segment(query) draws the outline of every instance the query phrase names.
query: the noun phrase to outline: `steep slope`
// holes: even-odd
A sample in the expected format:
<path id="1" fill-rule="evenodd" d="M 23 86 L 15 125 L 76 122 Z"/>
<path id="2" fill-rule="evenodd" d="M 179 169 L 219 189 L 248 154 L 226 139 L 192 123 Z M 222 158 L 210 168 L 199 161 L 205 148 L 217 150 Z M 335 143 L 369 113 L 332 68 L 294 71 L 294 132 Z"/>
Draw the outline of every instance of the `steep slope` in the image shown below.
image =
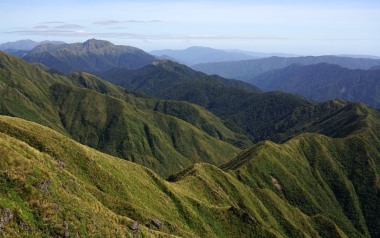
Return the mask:
<path id="1" fill-rule="evenodd" d="M 93 72 L 97 72 L 107 70 L 113 68 L 126 67 L 132 69 L 140 68 L 141 67 L 152 62 L 156 58 L 137 48 L 126 46 L 113 45 L 111 42 L 91 39 L 83 43 L 79 43 L 58 45 L 46 44 L 38 46 L 22 58 L 31 63 L 37 62 L 41 63 L 50 68 L 56 69 L 61 72 L 66 73 L 70 73 L 78 71 Z"/>
<path id="2" fill-rule="evenodd" d="M 262 142 L 245 151 L 220 169 L 212 165 L 197 164 L 170 178 L 170 182 L 163 180 L 153 172 L 136 164 L 107 155 L 81 145 L 54 131 L 34 123 L 15 118 L 0 116 L 0 149 L 2 157 L 0 164 L 0 204 L 1 228 L 4 235 L 12 237 L 45 236 L 100 236 L 132 237 L 132 229 L 134 221 L 140 222 L 139 233 L 145 237 L 167 237 L 171 235 L 182 237 L 378 237 L 380 204 L 379 189 L 380 160 L 379 114 L 363 105 L 357 104 L 346 109 L 346 122 L 353 116 L 358 115 L 356 122 L 359 126 L 344 138 L 334 139 L 315 134 L 303 134 L 281 145 L 270 142 Z"/>
<path id="3" fill-rule="evenodd" d="M 97 94 L 90 90 L 74 88 L 59 84 L 51 86 L 52 97 L 58 106 L 58 112 L 62 123 L 71 136 L 78 141 L 107 153 L 141 164 L 147 167 L 152 168 L 164 177 L 189 166 L 193 163 L 202 161 L 219 165 L 234 156 L 238 150 L 234 147 L 201 131 L 190 124 L 179 119 L 156 112 L 139 110 L 135 107 L 125 102 L 106 95 Z"/>
<path id="4" fill-rule="evenodd" d="M 334 65 L 322 63 L 320 64 L 304 66 L 300 65 L 292 65 L 286 68 L 267 72 L 256 77 L 249 82 L 255 85 L 266 91 L 271 91 L 275 90 L 302 95 L 310 99 L 317 101 L 324 101 L 336 98 L 341 98 L 349 101 L 362 102 L 376 108 L 380 107 L 380 70 L 351 70 Z"/>
<path id="5" fill-rule="evenodd" d="M 168 183 L 150 170 L 136 164 L 107 155 L 81 145 L 47 128 L 34 123 L 15 118 L 0 116 L 0 149 L 1 153 L 0 170 L 0 200 L 1 232 L 7 237 L 43 237 L 47 236 L 58 237 L 78 236 L 85 237 L 132 237 L 132 229 L 134 221 L 140 222 L 139 233 L 147 237 L 169 237 L 169 234 L 184 237 L 217 236 L 228 237 L 228 234 L 244 234 L 260 227 L 250 227 L 248 223 L 239 224 L 239 216 L 225 204 L 215 207 L 200 203 L 196 200 L 185 196 L 187 188 Z M 225 220 L 214 220 L 215 216 L 223 216 Z M 227 224 L 234 225 L 228 229 L 223 229 Z M 156 225 L 151 221 L 154 219 L 159 219 Z"/>
<path id="6" fill-rule="evenodd" d="M 166 60 L 162 60 L 137 70 L 112 70 L 99 75 L 105 79 L 129 89 L 166 99 L 187 101 L 202 106 L 223 119 L 225 124 L 236 132 L 246 134 L 254 143 L 265 139 L 269 139 L 280 142 L 307 130 L 312 122 L 317 124 L 312 126 L 324 132 L 323 128 L 328 126 L 324 124 L 318 124 L 319 120 L 341 109 L 345 104 L 344 102 L 334 101 L 316 105 L 300 97 L 282 93 L 263 93 L 245 83 L 213 76 L 207 76 L 182 65 Z"/>
<path id="7" fill-rule="evenodd" d="M 222 120 L 200 106 L 182 101 L 173 101 L 159 100 L 136 93 L 109 83 L 94 76 L 86 73 L 77 73 L 69 75 L 71 76 L 69 77 L 81 86 L 109 96 L 115 97 L 127 102 L 140 109 L 153 111 L 176 117 L 189 123 L 202 130 L 208 134 L 214 137 L 232 144 L 242 146 L 244 147 L 251 144 L 248 138 L 242 134 L 233 132 L 225 126 Z"/>
<path id="8" fill-rule="evenodd" d="M 231 52 L 223 50 L 215 49 L 207 47 L 194 46 L 181 50 L 172 50 L 168 49 L 164 50 L 159 50 L 151 51 L 150 53 L 159 57 L 169 57 L 176 60 L 178 62 L 183 63 L 189 66 L 202 63 L 214 62 L 231 61 L 254 59 L 255 57 L 247 54 L 235 52 Z"/>
<path id="9" fill-rule="evenodd" d="M 184 65 L 168 60 L 160 60 L 136 70 L 120 69 L 113 69 L 105 72 L 97 73 L 98 76 L 114 84 L 122 86 L 130 90 L 139 92 L 155 96 L 161 96 L 167 94 L 173 94 L 178 91 L 178 87 L 188 88 L 185 90 L 188 91 L 197 90 L 197 86 L 201 86 L 199 91 L 204 91 L 202 97 L 198 97 L 198 101 L 211 101 L 208 97 L 209 91 L 216 90 L 219 88 L 234 88 L 250 92 L 261 92 L 258 88 L 247 83 L 235 80 L 227 79 L 217 76 L 209 76 L 203 73 L 195 71 Z M 177 93 L 180 95 L 184 94 L 183 89 Z M 202 87 L 204 84 L 206 88 Z"/>
<path id="10" fill-rule="evenodd" d="M 290 58 L 280 57 L 273 57 L 261 59 L 230 62 L 223 62 L 200 64 L 192 66 L 195 70 L 198 70 L 208 74 L 217 74 L 223 77 L 237 79 L 244 81 L 249 81 L 261 74 L 272 70 L 284 68 L 293 64 L 309 65 L 321 63 L 335 64 L 345 68 L 354 69 L 361 69 L 365 70 L 380 64 L 380 59 L 353 58 L 333 56 L 307 56 L 305 57 L 294 57 Z"/>
<path id="11" fill-rule="evenodd" d="M 284 201 L 299 208 L 303 213 L 311 217 L 316 223 L 325 224 L 333 222 L 340 227 L 350 237 L 358 237 L 367 236 L 378 237 L 380 233 L 379 228 L 380 220 L 378 216 L 380 209 L 379 196 L 380 186 L 379 182 L 380 164 L 379 158 L 380 150 L 379 126 L 380 116 L 378 112 L 372 110 L 361 104 L 347 105 L 339 117 L 343 119 L 343 125 L 351 124 L 356 126 L 345 138 L 334 139 L 316 134 L 303 134 L 281 145 L 267 141 L 259 144 L 243 152 L 236 158 L 221 168 L 228 170 L 242 182 L 255 189 L 268 188 Z M 322 233 L 328 231 L 321 229 Z"/>
<path id="12" fill-rule="evenodd" d="M 30 120 L 50 127 L 83 143 L 103 151 L 144 165 L 155 170 L 163 176 L 167 176 L 189 166 L 195 162 L 205 161 L 215 164 L 221 164 L 232 158 L 240 150 L 220 139 L 233 142 L 247 140 L 227 129 L 216 117 L 200 108 L 188 104 L 175 110 L 180 103 L 175 103 L 139 98 L 132 94 L 128 94 L 120 88 L 86 74 L 76 74 L 69 77 L 49 74 L 37 67 L 30 65 L 19 59 L 5 54 L 1 54 L 0 62 L 1 102 L 0 113 Z M 199 119 L 191 119 L 191 113 L 196 115 Z M 187 122 L 177 117 L 185 118 Z M 189 114 L 184 113 L 189 110 Z"/>

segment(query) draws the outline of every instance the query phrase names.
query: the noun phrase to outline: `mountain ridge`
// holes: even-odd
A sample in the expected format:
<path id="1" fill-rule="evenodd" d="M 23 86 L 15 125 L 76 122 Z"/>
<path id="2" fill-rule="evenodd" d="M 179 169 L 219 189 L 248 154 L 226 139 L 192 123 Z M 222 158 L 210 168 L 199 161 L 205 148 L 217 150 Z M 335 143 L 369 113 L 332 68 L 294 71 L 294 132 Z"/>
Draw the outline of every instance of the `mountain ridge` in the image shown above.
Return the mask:
<path id="1" fill-rule="evenodd" d="M 108 41 L 90 39 L 83 43 L 78 43 L 59 45 L 55 45 L 47 44 L 38 46 L 26 54 L 23 59 L 31 63 L 37 62 L 67 74 L 79 71 L 83 71 L 91 73 L 121 67 L 127 67 L 133 69 L 138 68 L 150 63 L 156 59 L 147 53 L 135 47 L 127 46 L 115 45 Z"/>
<path id="2" fill-rule="evenodd" d="M 354 70 L 344 68 L 340 66 L 324 63 L 320 63 L 315 65 L 291 65 L 283 69 L 275 70 L 264 73 L 254 78 L 249 82 L 255 85 L 266 91 L 271 91 L 276 90 L 291 93 L 298 94 L 315 101 L 324 101 L 339 98 L 349 101 L 362 102 L 368 105 L 376 108 L 380 108 L 380 99 L 378 93 L 380 90 L 380 71 L 375 69 L 367 70 L 362 70 L 358 69 Z"/>
<path id="3" fill-rule="evenodd" d="M 280 57 L 273 57 L 261 59 L 241 61 L 231 62 L 225 62 L 202 64 L 192 66 L 193 69 L 201 71 L 208 74 L 217 74 L 223 77 L 236 79 L 244 81 L 248 81 L 253 80 L 254 77 L 271 70 L 284 68 L 294 63 L 306 65 L 322 63 L 336 64 L 349 69 L 368 69 L 379 64 L 380 60 L 376 59 L 369 59 L 355 58 L 332 56 L 304 56 L 302 57 L 294 57 L 290 58 Z"/>
<path id="4" fill-rule="evenodd" d="M 15 116 L 30 120 L 50 127 L 85 144 L 114 155 L 143 164 L 154 169 L 163 176 L 168 176 L 173 172 L 189 166 L 195 161 L 208 160 L 220 164 L 234 156 L 240 150 L 222 140 L 245 140 L 227 129 L 215 116 L 202 112 L 202 108 L 196 108 L 189 105 L 171 112 L 180 103 L 166 104 L 166 108 L 161 108 L 158 101 L 147 100 L 126 94 L 124 90 L 94 77 L 82 77 L 73 75 L 69 77 L 48 73 L 19 59 L 6 54 L 0 53 L 0 83 L 2 94 L 0 102 L 0 113 Z M 201 118 L 196 120 L 191 118 L 189 114 L 184 114 L 190 111 Z M 183 120 L 173 116 L 181 116 Z M 89 88 L 84 88 L 85 84 Z"/>
<path id="5" fill-rule="evenodd" d="M 163 180 L 152 171 L 139 165 L 104 154 L 82 145 L 48 128 L 17 118 L 0 116 L 0 149 L 5 157 L 0 164 L 4 171 L 0 177 L 2 188 L 0 195 L 1 216 L 11 213 L 2 225 L 2 231 L 15 237 L 30 235 L 38 236 L 47 235 L 53 236 L 71 234 L 103 236 L 107 235 L 132 236 L 130 228 L 137 220 L 140 224 L 139 233 L 148 237 L 175 235 L 181 237 L 249 237 L 253 235 L 263 237 L 302 237 L 306 236 L 323 237 L 377 237 L 379 199 L 376 195 L 380 189 L 375 183 L 380 166 L 376 156 L 379 152 L 379 114 L 363 105 L 358 104 L 347 110 L 356 113 L 364 113 L 366 125 L 343 138 L 331 138 L 316 134 L 303 134 L 283 144 L 277 144 L 267 141 L 259 143 L 244 151 L 235 159 L 219 168 L 206 164 L 196 164 L 174 176 L 168 181 Z M 154 218 L 161 222 L 160 226 L 151 225 Z"/>

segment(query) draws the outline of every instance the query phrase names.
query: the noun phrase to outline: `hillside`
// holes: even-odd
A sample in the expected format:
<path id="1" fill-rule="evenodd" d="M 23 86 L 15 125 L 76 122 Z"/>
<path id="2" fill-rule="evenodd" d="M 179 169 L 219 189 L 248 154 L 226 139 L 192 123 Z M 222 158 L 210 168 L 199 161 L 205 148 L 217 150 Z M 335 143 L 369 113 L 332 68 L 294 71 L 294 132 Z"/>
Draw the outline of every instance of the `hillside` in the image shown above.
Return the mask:
<path id="1" fill-rule="evenodd" d="M 376 108 L 380 108 L 380 70 L 350 70 L 339 66 L 322 63 L 320 64 L 303 66 L 301 65 L 292 65 L 286 68 L 267 72 L 256 77 L 249 82 L 257 86 L 266 91 L 279 91 L 297 94 L 315 101 L 324 101 L 336 98 L 340 98 L 346 100 L 356 102 L 362 102 L 368 105 Z"/>
<path id="2" fill-rule="evenodd" d="M 140 68 L 141 67 L 152 62 L 156 58 L 137 48 L 127 46 L 115 45 L 107 41 L 91 39 L 83 43 L 64 44 L 60 45 L 47 44 L 39 45 L 22 58 L 31 63 L 41 63 L 47 66 L 47 67 L 55 69 L 66 74 L 79 71 L 89 72 L 91 73 L 108 70 L 114 68 L 120 68 L 124 67 L 132 69 Z"/>
<path id="3" fill-rule="evenodd" d="M 379 154 L 379 114 L 363 105 L 358 104 L 346 108 L 347 120 L 356 115 L 358 127 L 344 138 L 334 139 L 316 134 L 303 134 L 283 144 L 276 144 L 266 141 L 247 149 L 220 169 L 212 165 L 197 164 L 170 178 L 170 182 L 163 180 L 152 171 L 136 164 L 101 153 L 77 143 L 63 135 L 34 123 L 15 118 L 0 116 L 1 179 L 0 205 L 2 222 L 1 228 L 4 235 L 14 237 L 39 236 L 107 236 L 132 237 L 132 228 L 135 221 L 140 222 L 139 233 L 145 237 L 234 237 L 378 237 L 380 203 L 378 177 L 380 173 Z"/>
<path id="4" fill-rule="evenodd" d="M 185 103 L 174 103 L 136 97 L 135 95 L 126 93 L 123 89 L 86 74 L 76 74 L 69 77 L 48 73 L 17 58 L 0 53 L 0 88 L 1 92 L 0 109 L 1 114 L 19 117 L 45 125 L 82 143 L 107 153 L 142 164 L 153 169 L 164 177 L 189 166 L 196 162 L 206 161 L 213 164 L 219 165 L 234 157 L 239 150 L 225 141 L 246 144 L 244 136 L 239 135 L 226 128 L 218 118 L 201 108 Z"/>
<path id="5" fill-rule="evenodd" d="M 310 65 L 322 63 L 335 64 L 348 69 L 361 69 L 365 70 L 380 64 L 380 59 L 353 58 L 333 56 L 306 56 L 304 57 L 293 57 L 289 58 L 281 57 L 273 57 L 261 59 L 250 60 L 230 62 L 221 62 L 200 64 L 192 66 L 193 69 L 201 71 L 208 74 L 217 74 L 223 77 L 236 79 L 244 81 L 251 81 L 255 77 L 263 73 L 273 70 L 287 67 L 293 64 Z"/>
<path id="6" fill-rule="evenodd" d="M 328 102 L 318 105 L 310 102 L 303 98 L 288 94 L 276 92 L 272 93 L 262 93 L 256 88 L 242 82 L 226 79 L 216 76 L 209 76 L 195 71 L 185 66 L 171 61 L 162 60 L 137 70 L 118 69 L 99 74 L 102 78 L 131 90 L 166 99 L 186 101 L 200 105 L 223 119 L 224 123 L 235 132 L 245 134 L 254 143 L 267 139 L 280 142 L 306 131 L 324 131 L 325 124 L 318 124 L 319 120 L 341 109 L 346 103 L 337 101 Z M 314 122 L 313 129 L 309 128 Z"/>
<path id="7" fill-rule="evenodd" d="M 172 94 L 176 86 L 185 84 L 189 87 L 189 91 L 198 85 L 203 84 L 208 85 L 209 90 L 215 90 L 212 88 L 228 87 L 235 88 L 249 92 L 260 92 L 261 90 L 250 84 L 236 80 L 226 79 L 215 75 L 209 76 L 201 72 L 195 71 L 188 67 L 170 60 L 160 60 L 139 69 L 134 70 L 122 69 L 112 69 L 108 71 L 97 73 L 98 76 L 114 84 L 119 85 L 133 91 L 135 91 L 154 96 L 163 95 L 167 93 Z M 198 100 L 209 101 L 208 92 L 207 92 Z"/>

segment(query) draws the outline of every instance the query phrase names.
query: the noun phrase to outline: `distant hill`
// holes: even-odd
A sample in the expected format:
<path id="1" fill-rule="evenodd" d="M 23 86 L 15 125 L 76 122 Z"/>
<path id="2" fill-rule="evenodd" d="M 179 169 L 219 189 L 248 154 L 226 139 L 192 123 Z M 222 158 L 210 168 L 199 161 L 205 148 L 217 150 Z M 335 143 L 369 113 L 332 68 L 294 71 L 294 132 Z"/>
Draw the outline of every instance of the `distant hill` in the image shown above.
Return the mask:
<path id="1" fill-rule="evenodd" d="M 253 143 L 266 139 L 270 139 L 274 141 L 283 141 L 305 131 L 326 131 L 327 135 L 331 135 L 324 129 L 327 125 L 317 123 L 325 117 L 341 109 L 347 103 L 339 101 L 333 101 L 322 104 L 314 104 L 302 97 L 279 92 L 265 93 L 243 82 L 226 79 L 216 76 L 209 76 L 191 69 L 183 65 L 167 60 L 161 60 L 137 70 L 130 70 L 116 69 L 100 74 L 102 78 L 131 90 L 144 93 L 153 96 L 165 99 L 186 101 L 200 105 L 223 119 L 225 124 L 236 133 L 243 133 L 249 137 Z"/>
<path id="2" fill-rule="evenodd" d="M 374 70 L 380 69 L 380 65 L 376 65 L 378 66 L 374 66 L 369 69 Z"/>
<path id="3" fill-rule="evenodd" d="M 21 40 L 13 42 L 9 42 L 0 44 L 0 50 L 10 53 L 10 51 L 27 51 L 31 50 L 37 46 L 43 44 L 64 44 L 64 42 L 60 41 L 44 41 L 38 42 L 27 39 L 28 40 Z"/>
<path id="4" fill-rule="evenodd" d="M 233 87 L 252 92 L 260 92 L 261 90 L 250 84 L 236 80 L 226 79 L 216 75 L 210 76 L 201 72 L 195 71 L 186 66 L 170 60 L 158 60 L 142 68 L 134 70 L 125 69 L 125 68 L 114 69 L 96 74 L 106 80 L 114 84 L 122 86 L 131 90 L 141 92 L 150 95 L 154 95 L 170 93 L 175 93 L 173 88 L 180 84 L 184 84 L 195 85 L 202 83 L 209 85 L 210 90 L 215 89 L 211 86 L 218 86 Z M 199 100 L 209 100 L 200 98 L 199 98 Z M 206 92 L 205 97 L 209 97 Z"/>
<path id="5" fill-rule="evenodd" d="M 291 54 L 287 53 L 268 53 L 258 52 L 242 50 L 234 49 L 230 49 L 228 50 L 224 50 L 230 52 L 240 53 L 252 56 L 256 58 L 267 58 L 275 56 L 278 57 L 298 57 L 302 55 Z"/>
<path id="6" fill-rule="evenodd" d="M 379 56 L 369 55 L 361 55 L 345 54 L 340 54 L 342 55 L 338 55 L 336 56 L 343 57 L 358 58 L 363 58 L 376 59 L 380 59 L 380 57 Z"/>
<path id="7" fill-rule="evenodd" d="M 254 78 L 249 82 L 255 85 L 266 91 L 272 91 L 276 90 L 291 93 L 302 95 L 310 99 L 317 101 L 324 101 L 336 98 L 341 98 L 348 101 L 361 102 L 376 108 L 380 108 L 380 70 L 354 70 L 343 68 L 337 65 L 333 65 L 324 63 L 304 66 L 302 65 L 292 65 L 286 68 L 270 71 Z"/>
<path id="8" fill-rule="evenodd" d="M 152 62 L 156 58 L 137 48 L 126 46 L 115 45 L 107 41 L 91 39 L 83 43 L 78 43 L 58 45 L 49 44 L 39 45 L 22 58 L 31 63 L 41 63 L 47 66 L 47 67 L 55 69 L 66 74 L 79 71 L 90 72 L 90 73 L 108 70 L 113 68 L 126 67 L 132 69 L 140 68 L 141 67 Z"/>
<path id="9" fill-rule="evenodd" d="M 229 62 L 210 63 L 200 64 L 192 66 L 193 69 L 201 71 L 208 74 L 217 74 L 223 77 L 237 79 L 244 81 L 251 81 L 255 77 L 263 73 L 276 69 L 284 68 L 293 64 L 308 65 L 322 63 L 335 64 L 350 69 L 369 69 L 380 64 L 380 59 L 371 59 L 355 58 L 331 56 L 307 56 L 305 57 L 294 57 L 290 58 L 278 57 L 273 57 L 261 59 L 241 61 Z"/>
<path id="10" fill-rule="evenodd" d="M 177 61 L 177 62 L 185 64 L 189 66 L 201 63 L 215 62 L 244 60 L 258 58 L 248 54 L 237 52 L 232 52 L 224 50 L 215 49 L 207 47 L 194 46 L 183 50 L 170 50 L 172 49 L 150 51 L 150 53 L 158 57 Z"/>

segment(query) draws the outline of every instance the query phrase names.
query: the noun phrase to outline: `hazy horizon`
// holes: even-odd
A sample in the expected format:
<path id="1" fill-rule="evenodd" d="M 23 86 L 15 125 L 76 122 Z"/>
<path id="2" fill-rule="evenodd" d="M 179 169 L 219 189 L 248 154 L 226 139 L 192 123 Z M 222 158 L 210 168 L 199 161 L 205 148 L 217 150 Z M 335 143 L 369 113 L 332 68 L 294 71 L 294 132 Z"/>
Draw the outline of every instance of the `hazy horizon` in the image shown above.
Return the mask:
<path id="1" fill-rule="evenodd" d="M 380 2 L 368 1 L 305 1 L 263 1 L 180 1 L 166 0 L 159 3 L 151 0 L 124 2 L 120 0 L 102 1 L 48 1 L 44 0 L 34 1 L 32 5 L 26 0 L 0 0 L 2 20 L 0 24 L 1 43 L 27 39 L 38 41 L 49 40 L 69 42 L 82 42 L 90 38 L 103 39 L 119 45 L 131 45 L 147 51 L 166 49 L 183 49 L 193 46 L 201 46 L 219 49 L 232 49 L 268 53 L 282 53 L 302 55 L 334 55 L 347 54 L 380 56 Z"/>

